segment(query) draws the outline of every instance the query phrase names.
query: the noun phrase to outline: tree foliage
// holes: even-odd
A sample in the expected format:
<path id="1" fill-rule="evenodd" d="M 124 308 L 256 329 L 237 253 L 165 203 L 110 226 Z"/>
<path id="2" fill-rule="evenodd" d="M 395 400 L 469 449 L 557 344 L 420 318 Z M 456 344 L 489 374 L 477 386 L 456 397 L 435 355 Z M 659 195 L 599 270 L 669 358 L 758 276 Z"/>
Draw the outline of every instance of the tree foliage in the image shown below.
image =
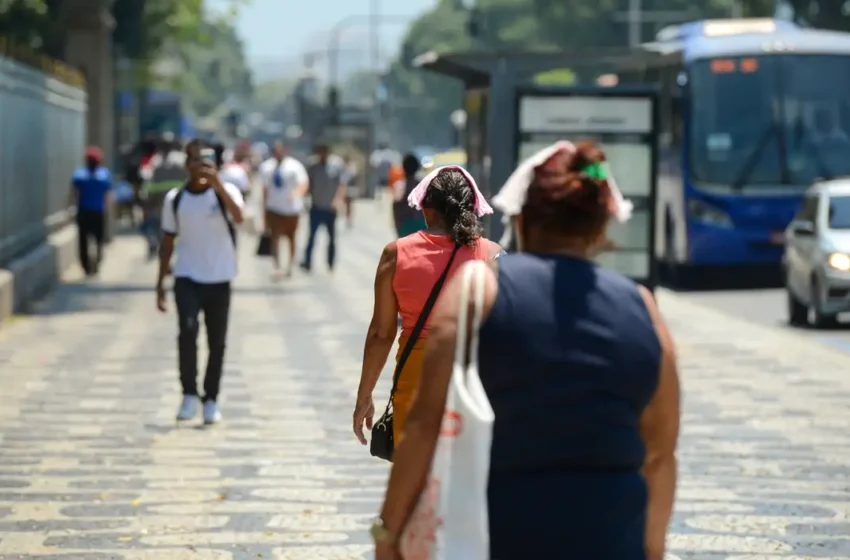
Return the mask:
<path id="1" fill-rule="evenodd" d="M 230 0 L 223 11 L 212 13 L 205 9 L 204 0 L 114 0 L 111 11 L 114 20 L 113 41 L 116 55 L 137 60 L 137 85 L 166 85 L 184 93 L 195 110 L 202 114 L 210 111 L 230 97 L 247 98 L 253 95 L 251 73 L 245 60 L 243 45 L 232 24 L 239 8 L 250 0 Z M 69 11 L 75 9 L 73 0 L 0 0 L 0 33 L 13 41 L 58 59 L 63 59 Z M 166 79 L 166 84 L 158 83 L 151 70 L 155 62 L 164 58 L 176 61 L 182 69 L 178 76 Z"/>
<path id="2" fill-rule="evenodd" d="M 64 24 L 65 6 L 62 0 L 0 0 L 0 34 L 17 44 L 28 47 L 35 51 L 58 59 L 63 57 L 65 34 Z"/>
<path id="3" fill-rule="evenodd" d="M 850 31 L 850 5 L 844 0 L 787 0 L 787 5 L 791 10 L 796 21 L 816 28 L 840 31 Z"/>
<path id="4" fill-rule="evenodd" d="M 208 22 L 232 21 L 239 7 L 251 0 L 230 0 L 223 12 L 214 16 L 204 10 L 204 0 L 113 0 L 112 14 L 115 24 L 114 33 L 115 45 L 125 55 L 141 61 L 152 61 L 172 43 L 182 44 L 208 41 L 204 24 Z M 78 9 L 73 0 L 0 0 L 0 33 L 18 43 L 57 58 L 62 58 L 69 14 L 71 10 Z"/>
<path id="5" fill-rule="evenodd" d="M 226 24 L 232 22 L 240 7 L 250 0 L 230 0 L 223 13 L 213 14 L 206 10 L 204 0 L 114 0 L 113 13 L 115 20 L 114 36 L 116 45 L 120 45 L 126 55 L 139 60 L 153 60 L 174 44 L 183 45 L 197 43 L 209 44 L 211 39 L 210 24 Z"/>
<path id="6" fill-rule="evenodd" d="M 449 143 L 452 132 L 449 120 L 451 112 L 461 106 L 462 85 L 456 80 L 412 68 L 405 62 L 413 56 L 434 50 L 440 52 L 463 51 L 473 49 L 532 50 L 567 49 L 603 47 L 624 47 L 628 45 L 627 0 L 478 0 L 476 12 L 477 36 L 473 38 L 469 33 L 469 14 L 462 10 L 454 0 L 441 0 L 436 6 L 412 23 L 403 41 L 402 56 L 391 67 L 387 80 L 390 91 L 390 109 L 403 126 L 394 131 L 394 136 L 406 136 L 411 143 Z M 647 15 L 640 29 L 643 40 L 648 41 L 664 26 L 677 22 L 652 16 L 659 13 L 680 15 L 679 22 L 701 19 L 731 17 L 738 0 L 643 0 L 642 8 Z M 744 16 L 771 16 L 774 8 L 773 0 L 740 0 Z M 567 76 L 562 71 L 557 81 L 563 81 Z M 553 75 L 543 77 L 551 82 Z"/>
<path id="7" fill-rule="evenodd" d="M 232 24 L 226 21 L 202 21 L 198 31 L 207 39 L 200 43 L 187 43 L 180 46 L 178 53 L 185 71 L 178 76 L 175 88 L 182 93 L 198 115 L 206 115 L 222 104 L 230 102 L 235 106 L 240 106 L 253 96 L 254 90 L 252 73 L 245 59 L 243 42 L 237 34 Z"/>

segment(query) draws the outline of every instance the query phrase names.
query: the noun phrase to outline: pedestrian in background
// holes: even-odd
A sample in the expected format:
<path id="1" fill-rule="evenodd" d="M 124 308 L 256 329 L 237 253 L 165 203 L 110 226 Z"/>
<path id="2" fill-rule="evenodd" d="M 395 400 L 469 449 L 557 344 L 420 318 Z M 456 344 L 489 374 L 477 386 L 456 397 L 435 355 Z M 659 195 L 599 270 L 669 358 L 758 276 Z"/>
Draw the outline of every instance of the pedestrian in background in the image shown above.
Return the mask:
<path id="1" fill-rule="evenodd" d="M 495 415 L 488 482 L 490 557 L 507 559 L 542 558 L 610 560 L 664 560 L 667 529 L 673 508 L 677 471 L 675 454 L 679 427 L 679 385 L 676 357 L 670 334 L 651 293 L 623 276 L 591 261 L 611 219 L 627 220 L 631 209 L 616 187 L 601 150 L 596 144 L 561 142 L 525 161 L 493 200 L 494 206 L 513 219 L 520 252 L 501 256 L 495 269 L 487 270 L 477 359 L 482 383 Z M 458 311 L 463 274 L 461 270 L 447 286 L 435 309 L 424 354 L 421 382 L 395 457 L 380 521 L 376 523 L 376 560 L 398 559 L 397 537 L 403 529 L 426 479 L 443 422 L 458 330 Z"/>
<path id="2" fill-rule="evenodd" d="M 346 154 L 343 159 L 344 170 L 343 181 L 345 188 L 345 210 L 347 226 L 350 230 L 353 226 L 353 201 L 360 196 L 360 174 L 357 164 L 349 154 Z"/>
<path id="3" fill-rule="evenodd" d="M 148 258 L 154 258 L 158 253 L 161 240 L 161 213 L 166 193 L 183 186 L 188 179 L 186 156 L 179 141 L 171 139 L 163 138 L 157 148 L 158 152 L 148 161 L 148 165 L 151 179 L 147 183 L 144 191 L 146 220 L 143 226 L 143 230 L 148 244 Z"/>
<path id="4" fill-rule="evenodd" d="M 259 173 L 263 184 L 263 201 L 265 226 L 269 236 L 269 245 L 274 268 L 272 275 L 273 280 L 291 276 L 296 256 L 296 237 L 300 214 L 303 210 L 303 199 L 308 190 L 308 174 L 303 164 L 295 158 L 288 155 L 285 144 L 279 141 L 274 144 L 273 157 L 261 164 Z M 289 253 L 288 264 L 284 274 L 281 269 L 280 250 L 280 241 L 283 237 L 287 240 Z"/>
<path id="5" fill-rule="evenodd" d="M 231 285 L 237 274 L 234 222 L 239 225 L 243 219 L 243 201 L 239 189 L 231 184 L 221 182 L 215 160 L 215 150 L 198 140 L 193 140 L 186 147 L 186 167 L 189 179 L 185 184 L 166 193 L 162 211 L 163 242 L 160 257 L 157 287 L 157 307 L 162 312 L 166 312 L 165 278 L 170 274 L 172 254 L 176 257 L 173 267 L 174 291 L 179 326 L 178 345 L 179 367 L 183 398 L 177 414 L 177 421 L 190 420 L 196 416 L 200 397 L 197 385 L 197 339 L 199 332 L 199 315 L 203 313 L 208 345 L 208 360 L 204 379 L 203 416 L 205 425 L 220 422 L 221 415 L 217 404 L 222 376 L 230 309 Z"/>
<path id="6" fill-rule="evenodd" d="M 96 146 L 90 146 L 85 152 L 84 165 L 76 169 L 72 177 L 72 201 L 77 210 L 76 221 L 78 228 L 78 242 L 79 258 L 81 266 L 87 276 L 92 276 L 98 273 L 103 256 L 103 248 L 105 236 L 106 217 L 110 202 L 109 198 L 112 187 L 112 175 L 104 164 L 103 150 Z M 92 260 L 90 245 L 93 241 L 95 246 L 95 256 Z"/>
<path id="7" fill-rule="evenodd" d="M 336 257 L 336 221 L 339 209 L 343 208 L 345 195 L 344 168 L 341 158 L 331 155 L 329 146 L 325 144 L 319 144 L 314 148 L 315 160 L 307 169 L 309 184 L 307 193 L 310 197 L 311 201 L 309 217 L 309 237 L 305 252 L 304 260 L 300 265 L 303 270 L 309 273 L 312 269 L 312 258 L 318 228 L 323 227 L 327 230 L 329 238 L 328 244 L 327 261 L 329 269 L 333 270 Z"/>
<path id="8" fill-rule="evenodd" d="M 244 200 L 247 200 L 250 194 L 251 181 L 248 169 L 242 161 L 235 159 L 240 154 L 234 151 L 233 158 L 228 161 L 225 155 L 224 147 L 221 145 L 221 154 L 217 154 L 220 170 L 220 177 L 222 181 L 235 185 L 240 191 Z"/>
<path id="9" fill-rule="evenodd" d="M 394 182 L 391 186 L 393 194 L 393 212 L 398 238 L 404 237 L 418 231 L 426 229 L 427 225 L 423 213 L 408 205 L 408 198 L 421 179 L 422 167 L 419 157 L 408 153 L 404 158 L 402 164 L 403 176 L 394 178 Z"/>

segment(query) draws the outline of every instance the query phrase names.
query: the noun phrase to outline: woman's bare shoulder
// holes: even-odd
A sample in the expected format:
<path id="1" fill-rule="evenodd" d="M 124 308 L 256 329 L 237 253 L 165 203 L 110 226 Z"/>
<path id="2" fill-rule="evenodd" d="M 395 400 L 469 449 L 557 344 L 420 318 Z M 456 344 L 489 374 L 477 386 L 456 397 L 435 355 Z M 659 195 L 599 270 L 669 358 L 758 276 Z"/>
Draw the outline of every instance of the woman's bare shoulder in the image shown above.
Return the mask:
<path id="1" fill-rule="evenodd" d="M 393 240 L 386 245 L 383 250 L 381 256 L 381 262 L 384 263 L 390 262 L 394 263 L 397 259 L 398 255 L 398 240 Z"/>
<path id="2" fill-rule="evenodd" d="M 481 242 L 484 249 L 485 249 L 488 260 L 492 260 L 493 259 L 502 252 L 502 247 L 497 243 L 491 240 L 482 237 Z"/>

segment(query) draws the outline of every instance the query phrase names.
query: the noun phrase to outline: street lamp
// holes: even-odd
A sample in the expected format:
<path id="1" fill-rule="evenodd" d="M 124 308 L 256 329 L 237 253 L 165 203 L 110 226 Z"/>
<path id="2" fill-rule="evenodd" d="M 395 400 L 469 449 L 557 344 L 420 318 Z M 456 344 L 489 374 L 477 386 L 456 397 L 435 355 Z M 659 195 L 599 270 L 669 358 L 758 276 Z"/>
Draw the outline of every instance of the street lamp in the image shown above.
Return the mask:
<path id="1" fill-rule="evenodd" d="M 467 115 L 466 111 L 462 109 L 458 109 L 451 113 L 450 118 L 451 124 L 453 125 L 455 132 L 455 146 L 461 146 L 461 135 L 466 126 L 467 120 Z"/>

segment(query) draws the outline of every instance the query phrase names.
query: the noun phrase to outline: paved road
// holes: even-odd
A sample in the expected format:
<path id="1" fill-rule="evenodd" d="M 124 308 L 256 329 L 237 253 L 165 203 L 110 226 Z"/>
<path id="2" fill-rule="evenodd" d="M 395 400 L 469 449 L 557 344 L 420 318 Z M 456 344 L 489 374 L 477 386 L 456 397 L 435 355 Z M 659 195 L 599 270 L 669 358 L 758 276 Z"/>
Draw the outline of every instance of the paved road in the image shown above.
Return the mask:
<path id="1" fill-rule="evenodd" d="M 761 289 L 759 290 L 743 290 L 688 292 L 679 294 L 684 298 L 760 325 L 778 328 L 798 336 L 822 343 L 846 352 L 850 352 L 850 322 L 846 316 L 842 318 L 842 324 L 834 328 L 824 329 L 803 328 L 790 326 L 787 321 L 787 312 L 786 295 L 784 289 Z"/>
<path id="2" fill-rule="evenodd" d="M 223 405 L 225 423 L 212 429 L 173 425 L 178 399 L 175 366 L 175 320 L 153 311 L 153 266 L 143 262 L 141 241 L 120 238 L 111 249 L 101 278 L 90 281 L 72 278 L 32 316 L 6 325 L 0 333 L 0 559 L 137 560 L 359 559 L 371 557 L 366 528 L 379 506 L 387 469 L 353 441 L 349 426 L 363 339 L 371 303 L 371 280 L 379 250 L 388 235 L 388 217 L 363 206 L 357 230 L 342 233 L 339 269 L 331 276 L 319 265 L 312 278 L 298 276 L 279 286 L 268 282 L 268 265 L 250 257 L 251 239 L 243 238 L 242 276 L 236 288 Z M 850 377 L 846 373 L 846 356 L 775 328 L 741 321 L 665 291 L 659 296 L 680 347 L 685 395 L 679 497 L 670 542 L 672 558 L 685 560 L 850 559 L 850 430 Z M 387 394 L 386 376 L 377 394 Z"/>

